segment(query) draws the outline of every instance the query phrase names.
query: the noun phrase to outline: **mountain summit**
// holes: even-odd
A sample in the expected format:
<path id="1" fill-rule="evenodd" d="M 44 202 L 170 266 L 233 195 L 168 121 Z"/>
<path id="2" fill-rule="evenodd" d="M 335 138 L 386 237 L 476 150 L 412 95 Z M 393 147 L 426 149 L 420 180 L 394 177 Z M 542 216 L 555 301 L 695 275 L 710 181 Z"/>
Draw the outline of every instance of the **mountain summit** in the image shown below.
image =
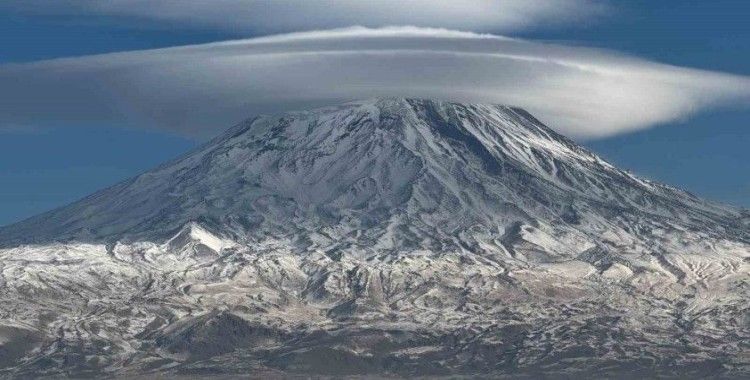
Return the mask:
<path id="1" fill-rule="evenodd" d="M 13 244 L 40 241 L 129 241 L 163 239 L 189 223 L 197 223 L 217 234 L 237 240 L 319 233 L 338 239 L 361 234 L 361 246 L 370 246 L 387 232 L 390 239 L 435 239 L 479 229 L 491 235 L 520 224 L 536 228 L 552 226 L 593 240 L 608 230 L 634 238 L 652 240 L 648 232 L 637 229 L 694 229 L 748 239 L 747 229 L 737 223 L 739 212 L 704 202 L 687 193 L 637 178 L 615 167 L 548 128 L 522 109 L 494 105 L 462 104 L 417 99 L 383 98 L 345 104 L 340 106 L 249 119 L 190 154 L 72 204 L 0 230 L 0 243 Z M 394 248 L 404 250 L 412 245 L 394 244 Z"/>
<path id="2" fill-rule="evenodd" d="M 542 124 L 525 110 L 505 106 L 394 98 L 380 98 L 318 109 L 249 119 L 189 154 L 69 205 L 0 229 L 1 301 L 10 306 L 0 319 L 0 348 L 15 353 L 6 363 L 9 373 L 139 374 L 151 371 L 180 374 L 209 370 L 236 373 L 250 370 L 288 373 L 430 375 L 569 375 L 573 373 L 699 375 L 702 369 L 719 367 L 732 376 L 750 373 L 743 343 L 750 339 L 747 304 L 750 260 L 750 230 L 741 211 L 707 202 L 679 189 L 645 180 L 617 168 Z"/>

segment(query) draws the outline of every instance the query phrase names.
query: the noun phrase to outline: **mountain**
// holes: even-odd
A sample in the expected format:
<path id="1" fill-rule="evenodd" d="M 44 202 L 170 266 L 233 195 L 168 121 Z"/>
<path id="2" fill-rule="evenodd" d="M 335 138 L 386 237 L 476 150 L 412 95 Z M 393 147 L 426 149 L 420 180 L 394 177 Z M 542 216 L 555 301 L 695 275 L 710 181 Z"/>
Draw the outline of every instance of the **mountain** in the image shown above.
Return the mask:
<path id="1" fill-rule="evenodd" d="M 617 168 L 542 124 L 526 111 L 512 107 L 416 99 L 380 98 L 314 110 L 251 118 L 185 156 L 64 207 L 0 229 L 0 301 L 9 306 L 0 312 L 0 369 L 10 376 L 101 376 L 242 374 L 251 371 L 257 375 L 490 376 L 750 376 L 750 307 L 750 229 L 746 212 L 707 202 L 682 190 L 645 180 Z"/>

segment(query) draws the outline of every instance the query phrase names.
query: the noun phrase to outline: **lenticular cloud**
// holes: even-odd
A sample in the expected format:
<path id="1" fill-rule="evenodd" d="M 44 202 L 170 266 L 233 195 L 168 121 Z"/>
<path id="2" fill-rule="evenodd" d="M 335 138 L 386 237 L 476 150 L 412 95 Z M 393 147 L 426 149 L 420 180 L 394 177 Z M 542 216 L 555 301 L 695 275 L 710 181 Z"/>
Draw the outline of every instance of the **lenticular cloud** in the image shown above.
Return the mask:
<path id="1" fill-rule="evenodd" d="M 298 33 L 175 48 L 128 52 L 0 66 L 0 125 L 41 126 L 88 122 L 164 129 L 195 136 L 211 136 L 238 120 L 259 113 L 268 113 L 375 96 L 404 96 L 475 102 L 501 103 L 524 107 L 561 132 L 579 138 L 596 138 L 654 126 L 712 107 L 748 103 L 750 96 L 750 78 L 665 65 L 600 50 L 547 44 L 483 34 L 437 29 L 398 27 L 376 29 L 354 28 Z"/>
<path id="2" fill-rule="evenodd" d="M 147 21 L 222 29 L 234 32 L 238 31 L 267 34 L 306 30 L 326 29 L 356 25 L 376 26 L 395 25 L 411 25 L 425 27 L 444 27 L 463 30 L 482 31 L 490 30 L 507 32 L 535 28 L 542 28 L 595 20 L 610 13 L 610 7 L 606 1 L 598 0 L 418 0 L 360 0 L 352 1 L 330 0 L 289 0 L 279 1 L 257 0 L 218 0 L 214 1 L 196 0 L 164 1 L 134 0 L 113 0 L 109 1 L 89 0 L 4 0 L 0 5 L 0 9 L 25 14 L 76 15 L 104 15 L 135 18 L 140 22 Z"/>

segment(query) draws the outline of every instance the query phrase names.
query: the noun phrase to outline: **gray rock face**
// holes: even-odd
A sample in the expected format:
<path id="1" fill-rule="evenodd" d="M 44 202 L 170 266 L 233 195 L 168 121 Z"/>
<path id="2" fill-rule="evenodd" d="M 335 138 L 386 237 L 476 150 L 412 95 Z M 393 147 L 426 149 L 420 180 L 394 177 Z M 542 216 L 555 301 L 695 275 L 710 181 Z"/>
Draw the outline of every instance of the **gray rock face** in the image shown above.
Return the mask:
<path id="1" fill-rule="evenodd" d="M 515 377 L 750 376 L 750 308 L 750 233 L 745 212 L 705 202 L 681 190 L 644 180 L 616 168 L 549 129 L 523 110 L 501 106 L 408 99 L 375 99 L 322 109 L 249 119 L 190 154 L 74 203 L 0 230 L 0 373 L 10 376 L 236 376 L 251 372 L 260 376 L 460 376 Z"/>

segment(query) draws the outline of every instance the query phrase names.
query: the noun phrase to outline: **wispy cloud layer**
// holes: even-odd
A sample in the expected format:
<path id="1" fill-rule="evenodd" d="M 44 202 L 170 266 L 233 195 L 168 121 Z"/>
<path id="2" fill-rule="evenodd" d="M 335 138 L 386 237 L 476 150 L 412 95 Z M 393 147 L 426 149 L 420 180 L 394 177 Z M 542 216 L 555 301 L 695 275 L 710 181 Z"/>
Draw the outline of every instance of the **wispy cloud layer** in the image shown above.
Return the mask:
<path id="1" fill-rule="evenodd" d="M 410 27 L 371 29 L 357 28 L 299 33 L 176 48 L 121 53 L 0 66 L 0 125 L 52 125 L 63 122 L 104 122 L 165 129 L 198 136 L 214 134 L 234 122 L 257 113 L 266 113 L 375 96 L 433 97 L 451 100 L 501 103 L 523 106 L 563 133 L 582 138 L 607 136 L 672 121 L 710 107 L 737 104 L 747 105 L 750 100 L 750 78 L 664 65 L 600 50 L 553 45 L 473 33 Z"/>
<path id="2" fill-rule="evenodd" d="M 44 0 L 6 0 L 6 9 L 40 13 L 63 14 L 95 14 L 134 17 L 146 20 L 177 23 L 245 32 L 249 31 L 270 33 L 332 28 L 356 25 L 375 27 L 390 25 L 410 25 L 426 27 L 441 27 L 466 30 L 505 32 L 536 27 L 546 27 L 579 22 L 607 13 L 607 7 L 602 0 L 352 0 L 191 0 L 169 1 L 135 0 L 58 0 L 53 2 Z"/>

